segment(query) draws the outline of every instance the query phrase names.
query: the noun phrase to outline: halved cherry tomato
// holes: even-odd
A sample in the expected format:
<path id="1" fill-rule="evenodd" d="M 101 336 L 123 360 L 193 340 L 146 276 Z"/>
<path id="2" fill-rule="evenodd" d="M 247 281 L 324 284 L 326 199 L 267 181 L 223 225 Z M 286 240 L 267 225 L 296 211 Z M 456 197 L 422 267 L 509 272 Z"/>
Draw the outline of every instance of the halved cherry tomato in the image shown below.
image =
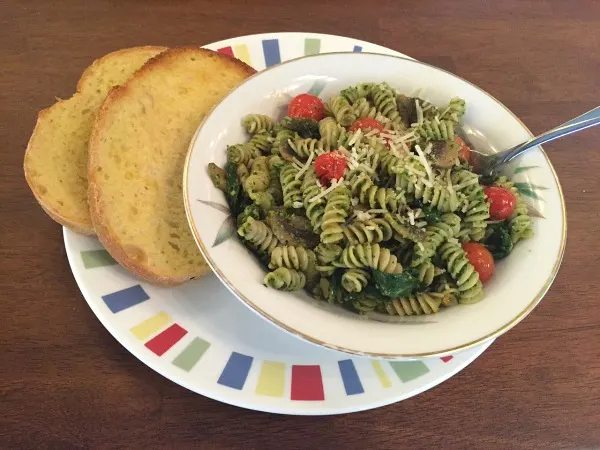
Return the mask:
<path id="1" fill-rule="evenodd" d="M 475 242 L 466 242 L 461 246 L 467 255 L 470 263 L 472 264 L 479 275 L 479 278 L 483 283 L 489 280 L 493 274 L 495 267 L 493 257 L 486 247 L 479 243 Z"/>
<path id="2" fill-rule="evenodd" d="M 288 116 L 296 118 L 311 118 L 317 120 L 323 119 L 324 115 L 324 105 L 320 98 L 310 94 L 300 94 L 291 101 L 288 106 Z"/>
<path id="3" fill-rule="evenodd" d="M 471 150 L 469 146 L 465 143 L 463 139 L 458 136 L 455 136 L 455 142 L 459 144 L 460 146 L 459 155 L 459 159 L 468 163 L 470 162 Z"/>
<path id="4" fill-rule="evenodd" d="M 514 211 L 516 203 L 516 197 L 510 190 L 497 186 L 484 186 L 484 192 L 490 204 L 490 216 L 492 220 L 504 220 L 510 217 Z"/>
<path id="5" fill-rule="evenodd" d="M 364 118 L 360 118 L 354 121 L 349 127 L 349 131 L 353 132 L 359 130 L 360 128 L 363 132 L 367 132 L 377 128 L 380 132 L 384 130 L 384 127 L 382 123 L 375 119 L 366 117 Z"/>
<path id="6" fill-rule="evenodd" d="M 338 180 L 342 177 L 347 166 L 347 162 L 346 158 L 340 150 L 325 153 L 318 156 L 315 161 L 315 171 L 317 175 L 321 180 L 322 184 L 327 185 L 334 179 Z"/>

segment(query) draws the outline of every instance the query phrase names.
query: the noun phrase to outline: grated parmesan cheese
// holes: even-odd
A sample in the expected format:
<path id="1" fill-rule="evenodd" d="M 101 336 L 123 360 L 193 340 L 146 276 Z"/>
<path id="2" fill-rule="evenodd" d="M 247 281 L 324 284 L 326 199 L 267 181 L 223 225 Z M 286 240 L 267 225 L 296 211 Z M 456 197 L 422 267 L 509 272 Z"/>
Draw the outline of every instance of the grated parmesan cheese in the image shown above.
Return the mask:
<path id="1" fill-rule="evenodd" d="M 295 208 L 302 208 L 304 203 L 296 201 L 298 202 L 293 202 L 292 207 Z"/>
<path id="2" fill-rule="evenodd" d="M 343 177 L 342 176 L 339 180 L 333 179 L 331 182 L 331 186 L 324 190 L 319 194 L 315 196 L 309 200 L 309 203 L 313 203 L 319 200 L 324 197 L 336 188 L 338 185 L 343 183 L 344 181 Z"/>
<path id="3" fill-rule="evenodd" d="M 407 213 L 408 218 L 411 225 L 415 225 L 415 221 L 414 212 L 411 210 L 410 209 Z"/>
<path id="4" fill-rule="evenodd" d="M 427 222 L 425 221 L 418 221 L 420 222 L 416 222 L 415 225 L 416 227 L 421 228 L 427 225 Z"/>
<path id="5" fill-rule="evenodd" d="M 371 209 L 367 211 L 370 214 L 383 214 L 387 212 L 387 210 L 383 209 Z"/>
<path id="6" fill-rule="evenodd" d="M 311 152 L 308 159 L 306 163 L 295 176 L 295 180 L 299 180 L 308 169 L 310 166 L 314 158 L 315 153 Z"/>
<path id="7" fill-rule="evenodd" d="M 423 111 L 421 107 L 418 99 L 415 99 L 416 110 L 417 116 L 417 121 L 418 125 L 421 125 L 423 122 Z"/>
<path id="8" fill-rule="evenodd" d="M 360 210 L 356 212 L 356 216 L 357 220 L 362 221 L 367 221 L 372 219 L 372 216 L 367 212 Z"/>
<path id="9" fill-rule="evenodd" d="M 420 161 L 423 165 L 427 173 L 429 179 L 432 183 L 434 182 L 434 178 L 432 169 L 427 160 L 420 146 L 416 144 L 415 149 L 418 155 Z"/>

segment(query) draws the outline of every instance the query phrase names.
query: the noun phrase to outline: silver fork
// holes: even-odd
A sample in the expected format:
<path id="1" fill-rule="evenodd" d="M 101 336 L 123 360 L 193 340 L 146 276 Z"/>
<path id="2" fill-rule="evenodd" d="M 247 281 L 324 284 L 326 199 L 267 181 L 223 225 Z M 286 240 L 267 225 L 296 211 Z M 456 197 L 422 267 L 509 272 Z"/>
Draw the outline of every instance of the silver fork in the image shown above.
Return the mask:
<path id="1" fill-rule="evenodd" d="M 473 149 L 470 160 L 475 172 L 485 176 L 494 176 L 506 164 L 527 151 L 531 148 L 578 131 L 600 124 L 600 106 L 599 106 L 577 117 L 542 134 L 518 145 L 498 153 L 482 153 L 481 150 Z M 463 127 L 463 132 L 468 141 L 473 144 L 475 140 L 482 142 L 481 134 L 467 127 Z M 477 139 L 469 139 L 474 136 Z"/>

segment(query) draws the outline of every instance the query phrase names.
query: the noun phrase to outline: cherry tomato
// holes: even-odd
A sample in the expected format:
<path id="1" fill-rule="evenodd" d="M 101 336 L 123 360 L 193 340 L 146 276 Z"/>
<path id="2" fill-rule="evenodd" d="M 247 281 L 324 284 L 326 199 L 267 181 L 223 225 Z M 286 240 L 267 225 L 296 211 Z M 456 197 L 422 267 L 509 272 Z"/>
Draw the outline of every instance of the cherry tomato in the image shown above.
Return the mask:
<path id="1" fill-rule="evenodd" d="M 515 208 L 516 202 L 516 197 L 510 190 L 497 186 L 484 186 L 484 192 L 490 204 L 490 215 L 492 220 L 504 220 L 510 217 Z"/>
<path id="2" fill-rule="evenodd" d="M 463 139 L 458 136 L 455 136 L 455 142 L 459 144 L 460 146 L 459 155 L 459 159 L 468 163 L 470 162 L 471 150 L 469 146 L 465 143 Z"/>
<path id="3" fill-rule="evenodd" d="M 296 118 L 311 118 L 317 120 L 321 120 L 324 116 L 324 103 L 317 97 L 310 94 L 300 94 L 291 101 L 288 106 L 288 116 Z"/>
<path id="4" fill-rule="evenodd" d="M 338 180 L 342 177 L 347 166 L 346 158 L 340 150 L 322 154 L 317 157 L 315 161 L 315 173 L 320 177 L 322 184 L 327 185 L 331 180 L 336 179 Z"/>
<path id="5" fill-rule="evenodd" d="M 360 118 L 354 121 L 349 128 L 349 131 L 353 132 L 359 129 L 363 130 L 365 132 L 372 131 L 370 130 L 376 129 L 380 131 L 384 131 L 384 127 L 382 123 L 375 119 L 366 117 L 364 118 Z"/>
<path id="6" fill-rule="evenodd" d="M 486 247 L 479 243 L 475 242 L 465 242 L 462 247 L 465 252 L 466 253 L 470 263 L 472 264 L 479 275 L 479 279 L 484 283 L 492 277 L 495 267 L 493 257 Z"/>

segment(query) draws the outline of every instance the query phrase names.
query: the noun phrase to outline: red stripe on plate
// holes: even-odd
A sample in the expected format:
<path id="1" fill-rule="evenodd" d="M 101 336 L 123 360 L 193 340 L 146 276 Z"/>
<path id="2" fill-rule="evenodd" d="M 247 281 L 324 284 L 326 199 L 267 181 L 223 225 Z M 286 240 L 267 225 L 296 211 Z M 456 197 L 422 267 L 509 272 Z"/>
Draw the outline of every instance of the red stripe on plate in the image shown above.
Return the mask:
<path id="1" fill-rule="evenodd" d="M 441 360 L 446 363 L 447 362 L 448 362 L 453 359 L 453 356 L 444 356 L 446 357 L 441 357 Z"/>
<path id="2" fill-rule="evenodd" d="M 227 46 L 229 47 L 225 47 L 218 49 L 218 52 L 221 53 L 234 57 L 234 55 L 233 50 L 231 46 Z"/>
<path id="3" fill-rule="evenodd" d="M 187 334 L 187 331 L 178 324 L 173 324 L 145 344 L 145 346 L 158 356 L 161 356 L 174 345 L 184 336 Z"/>
<path id="4" fill-rule="evenodd" d="M 320 366 L 316 365 L 292 365 L 291 388 L 291 400 L 324 401 L 324 393 Z"/>

